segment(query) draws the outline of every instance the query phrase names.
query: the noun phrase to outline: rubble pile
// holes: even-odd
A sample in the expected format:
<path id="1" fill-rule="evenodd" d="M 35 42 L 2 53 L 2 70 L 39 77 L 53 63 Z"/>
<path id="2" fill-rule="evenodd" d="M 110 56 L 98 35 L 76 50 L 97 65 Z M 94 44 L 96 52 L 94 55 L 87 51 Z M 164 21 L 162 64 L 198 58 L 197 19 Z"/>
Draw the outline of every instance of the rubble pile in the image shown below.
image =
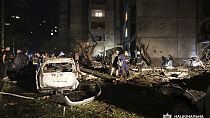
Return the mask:
<path id="1" fill-rule="evenodd" d="M 150 67 L 144 68 L 143 68 L 139 71 L 141 72 L 132 72 L 133 74 L 132 79 L 138 82 L 143 83 L 141 82 L 146 81 L 147 83 L 156 84 L 160 84 L 166 82 L 170 82 L 171 80 L 178 79 L 176 80 L 188 79 L 192 77 L 200 74 L 207 71 L 203 70 L 205 69 L 195 68 L 188 68 L 181 66 L 174 68 L 167 69 L 169 68 Z"/>
<path id="2" fill-rule="evenodd" d="M 204 69 L 208 72 L 210 72 L 210 61 L 206 62 L 204 64 Z"/>
<path id="3" fill-rule="evenodd" d="M 155 85 L 157 85 L 170 82 L 173 80 L 178 80 L 189 79 L 202 74 L 210 71 L 210 62 L 207 62 L 203 64 L 203 66 L 189 66 L 184 65 L 176 67 L 143 67 L 137 68 L 136 66 L 130 65 L 129 69 L 130 71 L 130 76 L 128 77 L 123 77 L 125 76 L 119 77 L 111 76 L 109 75 L 110 67 L 106 67 L 106 72 L 103 68 L 103 64 L 96 62 L 94 62 L 93 65 L 93 69 L 90 70 L 86 68 L 82 68 L 82 71 L 91 74 L 100 78 L 105 79 L 113 80 L 113 82 L 119 81 L 122 82 L 126 82 L 141 85 L 148 85 L 150 86 L 154 84 Z"/>

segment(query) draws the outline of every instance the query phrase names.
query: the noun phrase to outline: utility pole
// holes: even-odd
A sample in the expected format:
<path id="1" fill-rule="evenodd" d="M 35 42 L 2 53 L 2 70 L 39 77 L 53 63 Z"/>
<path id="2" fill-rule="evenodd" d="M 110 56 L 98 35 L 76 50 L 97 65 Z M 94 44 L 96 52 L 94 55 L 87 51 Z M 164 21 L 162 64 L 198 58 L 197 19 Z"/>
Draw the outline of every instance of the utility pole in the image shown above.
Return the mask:
<path id="1" fill-rule="evenodd" d="M 2 7 L 1 12 L 2 10 L 1 17 L 1 49 L 4 49 L 4 31 L 5 27 L 4 18 L 5 13 L 4 12 L 4 0 L 2 0 L 2 4 L 1 9 Z"/>

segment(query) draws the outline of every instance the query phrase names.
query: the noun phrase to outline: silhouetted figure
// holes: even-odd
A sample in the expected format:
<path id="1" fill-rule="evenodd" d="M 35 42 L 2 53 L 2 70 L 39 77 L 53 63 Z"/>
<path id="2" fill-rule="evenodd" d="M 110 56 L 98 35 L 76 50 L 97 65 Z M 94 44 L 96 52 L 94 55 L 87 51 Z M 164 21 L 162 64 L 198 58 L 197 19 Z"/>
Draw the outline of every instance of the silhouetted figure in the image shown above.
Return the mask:
<path id="1" fill-rule="evenodd" d="M 118 57 L 119 51 L 117 50 L 112 56 L 112 61 L 111 59 L 112 66 L 110 75 L 113 75 L 114 71 L 115 71 L 117 77 L 119 73 L 118 68 Z"/>
<path id="2" fill-rule="evenodd" d="M 2 58 L 3 66 L 3 77 L 6 77 L 7 75 L 7 71 L 8 71 L 11 64 L 10 53 L 10 47 L 8 47 L 4 50 Z"/>
<path id="3" fill-rule="evenodd" d="M 126 50 L 125 53 L 120 54 L 118 57 L 118 63 L 120 67 L 120 71 L 119 72 L 121 77 L 123 73 L 123 69 L 126 73 L 126 76 L 129 77 L 130 76 L 129 71 L 128 62 L 129 62 L 127 58 L 125 57 L 128 56 L 124 54 L 126 54 Z"/>
<path id="4" fill-rule="evenodd" d="M 21 50 L 17 50 L 17 54 L 14 59 L 15 71 L 17 74 L 19 73 L 22 68 L 23 68 L 26 63 L 26 59 L 24 54 L 23 54 Z"/>
<path id="5" fill-rule="evenodd" d="M 167 58 L 164 56 L 163 55 L 161 59 L 162 61 L 161 67 L 165 67 L 167 63 Z"/>
<path id="6" fill-rule="evenodd" d="M 173 57 L 171 55 L 167 55 L 169 56 L 167 57 L 162 56 L 162 67 L 169 67 L 169 68 L 173 67 Z"/>

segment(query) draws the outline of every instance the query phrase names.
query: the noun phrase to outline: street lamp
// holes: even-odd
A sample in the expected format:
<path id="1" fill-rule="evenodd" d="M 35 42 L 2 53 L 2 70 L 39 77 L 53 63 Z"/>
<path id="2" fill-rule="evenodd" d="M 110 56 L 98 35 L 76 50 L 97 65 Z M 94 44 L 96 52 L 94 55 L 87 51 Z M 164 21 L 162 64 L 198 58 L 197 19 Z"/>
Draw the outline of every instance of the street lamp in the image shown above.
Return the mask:
<path id="1" fill-rule="evenodd" d="M 11 17 L 16 19 L 20 19 L 20 16 L 11 16 Z"/>

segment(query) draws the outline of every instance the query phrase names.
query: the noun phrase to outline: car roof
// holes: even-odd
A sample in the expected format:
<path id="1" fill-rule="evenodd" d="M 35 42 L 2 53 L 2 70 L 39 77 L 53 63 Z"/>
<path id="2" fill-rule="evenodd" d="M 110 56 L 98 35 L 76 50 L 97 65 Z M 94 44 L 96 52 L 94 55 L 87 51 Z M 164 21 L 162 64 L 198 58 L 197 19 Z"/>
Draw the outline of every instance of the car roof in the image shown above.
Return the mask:
<path id="1" fill-rule="evenodd" d="M 55 59 L 50 59 L 43 63 L 46 63 L 44 64 L 53 63 L 74 63 L 74 59 L 72 58 L 53 58 Z"/>

